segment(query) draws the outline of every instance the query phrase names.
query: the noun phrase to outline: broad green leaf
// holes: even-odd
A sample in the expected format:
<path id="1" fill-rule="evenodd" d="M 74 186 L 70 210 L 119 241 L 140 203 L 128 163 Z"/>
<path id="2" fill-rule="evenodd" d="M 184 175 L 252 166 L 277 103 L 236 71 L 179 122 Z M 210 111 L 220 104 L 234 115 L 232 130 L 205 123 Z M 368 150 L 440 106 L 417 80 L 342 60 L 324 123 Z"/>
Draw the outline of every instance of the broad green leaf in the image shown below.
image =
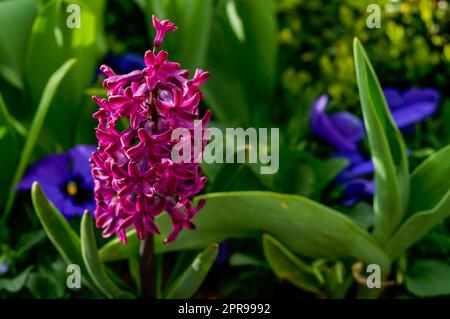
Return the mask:
<path id="1" fill-rule="evenodd" d="M 449 264 L 439 260 L 420 260 L 415 262 L 410 271 L 406 277 L 406 287 L 408 291 L 419 297 L 434 297 L 450 295 L 450 266 Z"/>
<path id="2" fill-rule="evenodd" d="M 92 284 L 87 271 L 84 265 L 83 258 L 81 254 L 81 246 L 80 239 L 61 214 L 47 198 L 38 183 L 36 181 L 32 187 L 32 201 L 36 214 L 44 229 L 48 237 L 67 264 L 76 264 L 80 266 L 81 272 L 83 274 L 82 281 L 88 288 L 93 289 L 94 286 Z"/>
<path id="3" fill-rule="evenodd" d="M 263 235 L 263 247 L 265 256 L 270 266 L 278 278 L 287 281 L 301 289 L 311 292 L 317 295 L 323 295 L 319 288 L 321 285 L 312 272 L 311 266 L 301 260 L 274 238 L 269 235 Z"/>
<path id="4" fill-rule="evenodd" d="M 443 221 L 446 218 L 450 216 L 450 190 L 448 190 L 446 194 L 442 197 L 441 201 L 437 203 L 435 207 L 415 213 L 406 220 L 402 224 L 392 237 L 386 244 L 386 250 L 391 260 L 395 260 L 417 241 L 426 234 L 439 223 Z M 428 192 L 433 190 L 426 189 L 424 192 Z"/>
<path id="5" fill-rule="evenodd" d="M 117 237 L 111 240 L 101 248 L 99 250 L 99 254 L 101 261 L 105 262 L 114 261 L 131 258 L 134 258 L 139 252 L 141 244 L 134 230 L 131 230 L 126 233 L 127 237 L 127 242 L 124 246 Z"/>
<path id="6" fill-rule="evenodd" d="M 50 77 L 44 89 L 43 93 L 33 120 L 18 163 L 16 168 L 7 200 L 3 217 L 4 220 L 7 220 L 13 204 L 16 194 L 15 189 L 22 178 L 34 149 L 53 99 L 62 80 L 73 66 L 76 62 L 76 60 L 72 59 L 67 61 L 54 72 Z"/>
<path id="7" fill-rule="evenodd" d="M 340 257 L 350 257 L 368 263 L 378 263 L 384 271 L 388 271 L 391 265 L 385 253 L 374 238 L 349 218 L 342 214 L 318 203 L 304 197 L 266 192 L 230 192 L 208 194 L 203 196 L 206 200 L 206 205 L 193 220 L 197 227 L 195 231 L 183 231 L 177 240 L 169 244 L 162 244 L 162 239 L 169 233 L 171 226 L 170 219 L 165 213 L 156 221 L 161 225 L 162 235 L 156 238 L 155 247 L 157 252 L 171 251 L 202 248 L 213 242 L 221 242 L 229 238 L 254 237 L 266 233 L 275 237 L 293 252 L 312 258 L 338 259 Z M 135 246 L 129 248 L 121 244 L 116 238 L 101 248 L 100 255 L 103 261 L 111 261 L 123 259 L 130 255 L 135 254 L 138 247 L 138 239 L 134 232 L 129 232 L 128 243 Z"/>
<path id="8" fill-rule="evenodd" d="M 95 74 L 96 60 L 96 47 L 97 31 L 96 16 L 87 1 L 71 0 L 56 0 L 48 3 L 43 7 L 33 26 L 26 62 L 26 78 L 32 100 L 35 104 L 41 97 L 46 80 L 63 62 L 74 57 L 78 62 L 63 81 L 52 102 L 52 107 L 48 115 L 45 127 L 47 138 L 57 136 L 58 139 L 52 142 L 62 145 L 64 149 L 73 144 L 73 132 L 79 116 L 79 108 L 83 98 L 85 89 L 92 83 Z M 73 4 L 80 5 L 80 29 L 67 23 L 71 21 L 71 13 L 67 11 L 69 5 Z"/>
<path id="9" fill-rule="evenodd" d="M 6 1 L 0 1 L 0 75 L 4 77 L 9 83 L 19 89 L 23 89 L 24 85 L 23 81 L 25 64 L 24 65 L 28 41 L 33 23 L 38 13 L 39 5 L 36 0 L 10 0 Z"/>
<path id="10" fill-rule="evenodd" d="M 168 290 L 165 297 L 168 299 L 184 299 L 191 298 L 202 284 L 218 255 L 218 244 L 211 244 L 195 258 L 191 265 L 186 269 Z"/>
<path id="11" fill-rule="evenodd" d="M 81 241 L 81 253 L 87 269 L 92 279 L 100 291 L 109 298 L 130 298 L 134 297 L 130 293 L 123 291 L 117 287 L 107 274 L 103 265 L 98 256 L 96 240 L 94 233 L 93 218 L 90 216 L 88 211 L 85 211 L 81 223 L 80 231 Z"/>
<path id="12" fill-rule="evenodd" d="M 411 176 L 411 196 L 407 212 L 409 215 L 419 211 L 430 209 L 436 205 L 450 189 L 450 144 L 437 152 L 430 156 L 417 167 L 413 172 Z"/>
<path id="13" fill-rule="evenodd" d="M 12 293 L 18 292 L 26 283 L 26 282 L 31 270 L 32 270 L 32 266 L 30 266 L 17 276 L 13 278 L 0 278 L 0 291 L 5 290 Z"/>
<path id="14" fill-rule="evenodd" d="M 405 143 L 391 116 L 378 79 L 367 55 L 359 40 L 355 38 L 354 45 L 354 54 L 356 75 L 364 120 L 375 170 L 375 179 L 376 189 L 374 199 L 374 235 L 381 242 L 386 242 L 400 223 L 404 215 L 409 198 L 409 174 L 408 161 Z"/>
<path id="15" fill-rule="evenodd" d="M 394 259 L 398 257 L 403 253 L 414 243 L 427 233 L 431 229 L 450 215 L 450 184 L 449 180 L 450 172 L 450 145 L 431 155 L 431 156 L 415 169 L 411 176 L 411 198 L 408 211 L 408 217 L 399 228 L 387 244 L 387 250 L 391 258 Z"/>

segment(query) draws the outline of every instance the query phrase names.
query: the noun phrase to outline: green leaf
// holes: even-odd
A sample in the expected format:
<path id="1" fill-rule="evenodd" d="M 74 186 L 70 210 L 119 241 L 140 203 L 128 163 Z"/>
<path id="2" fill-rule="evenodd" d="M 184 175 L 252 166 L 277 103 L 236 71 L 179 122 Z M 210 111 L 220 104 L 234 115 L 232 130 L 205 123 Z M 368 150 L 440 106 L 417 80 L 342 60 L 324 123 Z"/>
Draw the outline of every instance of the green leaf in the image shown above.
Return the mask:
<path id="1" fill-rule="evenodd" d="M 408 216 L 416 212 L 429 209 L 436 206 L 439 201 L 445 196 L 450 189 L 450 144 L 437 152 L 430 156 L 417 167 L 413 172 L 411 176 L 411 196 L 407 212 Z"/>
<path id="2" fill-rule="evenodd" d="M 30 266 L 17 276 L 13 278 L 0 278 L 0 291 L 5 290 L 12 293 L 18 292 L 26 283 L 26 282 L 31 270 L 32 270 L 32 266 Z"/>
<path id="3" fill-rule="evenodd" d="M 366 230 L 373 226 L 373 206 L 367 203 L 367 202 L 362 201 L 360 202 L 359 202 L 355 205 L 346 209 L 346 210 L 345 214 Z"/>
<path id="4" fill-rule="evenodd" d="M 8 1 L 0 1 L 0 74 L 11 84 L 17 88 L 22 90 L 24 86 L 23 80 L 25 64 L 25 59 L 28 41 L 33 23 L 37 15 L 39 7 L 38 2 L 34 0 L 13 0 Z"/>
<path id="5" fill-rule="evenodd" d="M 229 262 L 230 266 L 235 267 L 251 266 L 256 267 L 262 267 L 266 266 L 265 262 L 255 257 L 250 255 L 237 252 L 237 253 L 232 254 L 230 258 L 229 257 Z"/>
<path id="6" fill-rule="evenodd" d="M 255 123 L 270 123 L 269 111 L 275 103 L 274 98 L 276 78 L 277 44 L 277 26 L 274 0 L 249 0 L 245 1 L 227 0 L 222 0 L 218 2 L 216 18 L 213 23 L 211 34 L 213 38 L 209 47 L 207 68 L 213 75 L 205 85 L 206 99 L 213 109 L 216 116 L 224 122 L 245 126 Z M 228 100 L 233 95 L 233 101 Z"/>
<path id="7" fill-rule="evenodd" d="M 17 161 L 18 154 L 19 152 L 16 139 L 16 135 L 14 133 L 13 128 L 10 122 L 10 115 L 1 93 L 0 94 L 0 126 L 3 131 L 3 135 L 0 141 L 0 152 L 3 154 L 7 154 L 7 156 L 2 156 L 2 159 L 0 167 L 0 208 L 3 207 L 3 204 L 7 196 L 10 187 Z"/>
<path id="8" fill-rule="evenodd" d="M 202 284 L 218 255 L 218 244 L 211 244 L 196 257 L 192 263 L 180 276 L 168 290 L 166 296 L 167 299 L 184 299 L 191 298 Z"/>
<path id="9" fill-rule="evenodd" d="M 1 92 L 0 94 L 0 119 L 1 119 L 0 123 L 4 124 L 8 127 L 9 131 L 13 133 L 16 132 L 22 136 L 22 137 L 26 137 L 28 133 L 25 127 L 10 114 L 9 110 L 4 101 Z"/>
<path id="10" fill-rule="evenodd" d="M 134 256 L 136 257 L 129 257 L 128 260 L 128 267 L 131 275 L 134 281 L 138 291 L 141 291 L 141 283 L 140 264 L 140 260 L 139 256 Z"/>
<path id="11" fill-rule="evenodd" d="M 51 75 L 46 85 L 34 117 L 17 166 L 15 171 L 10 190 L 7 200 L 3 217 L 4 220 L 7 220 L 13 204 L 16 194 L 15 189 L 22 178 L 33 152 L 37 140 L 39 136 L 54 96 L 62 80 L 76 62 L 76 60 L 72 59 L 67 61 Z"/>
<path id="12" fill-rule="evenodd" d="M 107 0 L 102 0 L 90 1 L 82 0 L 89 4 L 95 16 L 95 22 L 97 31 L 96 42 L 96 51 L 98 57 L 102 57 L 106 54 L 108 50 L 108 46 L 107 41 L 105 34 L 105 20 L 104 22 L 106 16 L 105 12 L 107 5 Z"/>
<path id="13" fill-rule="evenodd" d="M 446 218 L 450 216 L 450 191 L 449 189 L 445 196 L 433 208 L 415 213 L 404 222 L 386 244 L 386 250 L 391 260 L 394 260 L 401 256 L 405 251 L 426 234 L 439 223 L 443 221 Z M 426 189 L 423 193 L 431 191 L 430 189 Z"/>
<path id="14" fill-rule="evenodd" d="M 401 222 L 409 199 L 409 171 L 406 147 L 402 136 L 394 123 L 375 72 L 366 53 L 359 40 L 355 38 L 354 45 L 354 54 L 356 75 L 364 120 L 375 170 L 375 179 L 376 189 L 374 199 L 374 235 L 381 242 L 386 242 Z"/>
<path id="15" fill-rule="evenodd" d="M 241 18 L 243 29 L 243 34 L 245 38 L 243 45 L 251 69 L 254 73 L 245 75 L 251 77 L 255 83 L 253 84 L 258 90 L 257 94 L 262 94 L 266 95 L 272 93 L 276 82 L 277 50 L 278 50 L 277 39 L 277 25 L 275 5 L 275 1 L 271 0 L 249 0 L 245 1 L 227 0 L 226 9 L 229 19 L 231 18 L 233 10 L 228 9 L 234 4 L 236 8 L 236 12 Z"/>
<path id="16" fill-rule="evenodd" d="M 323 292 L 319 288 L 320 284 L 312 272 L 311 266 L 301 260 L 275 239 L 269 235 L 263 235 L 263 247 L 265 256 L 270 266 L 278 278 L 287 281 L 301 289 L 311 292 L 317 295 L 323 295 Z"/>
<path id="17" fill-rule="evenodd" d="M 274 186 L 273 190 L 280 192 L 300 195 L 310 198 L 320 197 L 323 189 L 348 165 L 348 159 L 336 158 L 322 160 L 314 156 L 309 152 L 293 148 L 285 148 L 281 147 L 280 152 L 280 165 L 278 173 L 274 177 Z"/>
<path id="18" fill-rule="evenodd" d="M 193 220 L 197 227 L 195 231 L 183 231 L 177 240 L 169 244 L 163 245 L 162 240 L 170 231 L 171 225 L 170 218 L 164 213 L 157 221 L 161 227 L 162 235 L 155 238 L 155 250 L 160 252 L 202 248 L 212 242 L 221 242 L 229 238 L 255 237 L 267 233 L 275 237 L 294 253 L 313 258 L 337 259 L 343 256 L 351 257 L 367 263 L 377 263 L 384 271 L 389 272 L 390 263 L 384 251 L 373 237 L 349 218 L 338 212 L 309 199 L 298 196 L 273 193 L 272 192 L 233 192 L 208 194 L 203 196 L 206 200 L 206 205 Z M 105 261 L 119 260 L 136 253 L 139 242 L 134 232 L 128 232 L 128 245 L 133 244 L 133 248 L 124 247 L 118 239 L 114 239 L 100 249 L 101 259 Z"/>
<path id="19" fill-rule="evenodd" d="M 180 62 L 184 68 L 188 68 L 192 73 L 197 68 L 206 68 L 206 59 L 209 45 L 214 3 L 212 0 L 177 0 L 179 1 L 152 0 L 146 1 L 136 1 L 146 15 L 148 25 L 153 39 L 155 33 L 152 24 L 152 15 L 154 14 L 160 19 L 170 19 L 178 28 L 176 32 L 171 33 L 165 38 L 163 48 L 168 50 L 172 56 L 172 59 Z"/>
<path id="20" fill-rule="evenodd" d="M 7 127 L 3 126 L 0 126 L 0 140 L 4 138 L 8 133 L 8 131 Z"/>
<path id="21" fill-rule="evenodd" d="M 67 276 L 65 263 L 62 259 L 58 258 L 49 267 L 39 266 L 37 271 L 30 273 L 26 285 L 34 298 L 43 299 L 52 299 L 67 298 L 70 290 L 67 287 L 66 282 Z"/>
<path id="22" fill-rule="evenodd" d="M 81 237 L 81 253 L 87 269 L 95 284 L 103 294 L 109 298 L 133 298 L 132 294 L 121 290 L 114 283 L 107 274 L 103 265 L 99 258 L 97 250 L 97 246 L 94 233 L 93 218 L 90 216 L 88 211 L 85 211 L 81 223 L 80 231 Z"/>
<path id="23" fill-rule="evenodd" d="M 322 192 L 324 188 L 338 176 L 343 170 L 349 166 L 349 162 L 348 159 L 342 158 L 329 158 L 331 159 L 324 160 L 319 163 L 317 172 L 318 176 L 316 183 L 316 193 Z"/>
<path id="24" fill-rule="evenodd" d="M 99 250 L 99 254 L 101 261 L 105 262 L 114 261 L 125 259 L 132 258 L 139 254 L 140 246 L 140 241 L 137 236 L 136 232 L 133 230 L 131 230 L 126 233 L 127 239 L 126 245 L 122 244 L 120 240 L 117 238 L 112 239 Z"/>
<path id="25" fill-rule="evenodd" d="M 32 100 L 35 104 L 41 97 L 46 79 L 66 60 L 75 58 L 78 62 L 62 82 L 59 89 L 56 93 L 45 126 L 45 131 L 47 139 L 66 148 L 73 144 L 73 132 L 79 116 L 79 109 L 83 99 L 85 90 L 91 84 L 95 74 L 96 58 L 97 20 L 94 12 L 87 1 L 73 0 L 55 0 L 48 3 L 43 7 L 33 26 L 26 62 L 26 79 L 30 92 Z M 80 28 L 70 28 L 67 23 L 70 18 L 67 8 L 70 4 L 76 4 L 80 6 Z M 57 140 L 50 139 L 57 136 Z"/>
<path id="26" fill-rule="evenodd" d="M 80 239 L 61 214 L 46 197 L 38 183 L 36 181 L 32 187 L 32 201 L 36 214 L 44 229 L 48 237 L 67 264 L 76 264 L 80 266 L 81 272 L 83 274 L 82 279 L 83 283 L 89 288 L 93 290 L 93 286 L 86 270 L 81 253 L 81 246 Z"/>
<path id="27" fill-rule="evenodd" d="M 46 236 L 45 232 L 41 229 L 29 232 L 22 232 L 18 239 L 16 251 L 16 258 L 20 258 L 29 251 L 33 249 L 36 245 L 40 244 L 46 237 Z"/>
<path id="28" fill-rule="evenodd" d="M 391 259 L 396 259 L 425 234 L 450 215 L 450 184 L 448 176 L 450 176 L 450 145 L 432 155 L 417 167 L 411 175 L 411 199 L 408 211 L 408 219 L 403 223 L 392 237 L 387 244 L 387 251 Z"/>
<path id="29" fill-rule="evenodd" d="M 434 297 L 450 295 L 450 265 L 438 260 L 418 260 L 412 267 L 406 278 L 406 287 L 408 291 L 419 297 Z"/>

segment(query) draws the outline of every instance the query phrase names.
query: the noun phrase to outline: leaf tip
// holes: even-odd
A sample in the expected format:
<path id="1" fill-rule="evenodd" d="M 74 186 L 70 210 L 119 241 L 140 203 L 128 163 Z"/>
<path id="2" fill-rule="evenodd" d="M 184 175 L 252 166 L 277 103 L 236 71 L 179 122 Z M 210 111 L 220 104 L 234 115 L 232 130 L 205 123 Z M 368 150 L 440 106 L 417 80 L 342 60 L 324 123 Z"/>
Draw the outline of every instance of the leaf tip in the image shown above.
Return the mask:
<path id="1" fill-rule="evenodd" d="M 43 192 L 40 185 L 37 181 L 34 181 L 31 188 L 31 196 L 33 203 L 37 200 L 38 196 L 42 196 L 43 194 Z"/>
<path id="2" fill-rule="evenodd" d="M 38 190 L 39 188 L 40 190 L 40 186 L 38 181 L 34 181 L 32 184 L 32 188 L 31 188 L 33 192 Z"/>

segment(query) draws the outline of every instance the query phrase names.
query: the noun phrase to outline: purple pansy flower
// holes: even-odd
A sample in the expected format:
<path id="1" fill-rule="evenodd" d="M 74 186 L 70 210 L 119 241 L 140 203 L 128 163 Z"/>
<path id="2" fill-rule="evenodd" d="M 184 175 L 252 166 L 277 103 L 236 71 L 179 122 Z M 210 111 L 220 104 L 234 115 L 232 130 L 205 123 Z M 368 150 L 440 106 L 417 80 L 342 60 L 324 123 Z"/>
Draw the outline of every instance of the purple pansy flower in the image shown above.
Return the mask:
<path id="1" fill-rule="evenodd" d="M 29 170 L 18 186 L 18 190 L 30 190 L 34 181 L 38 181 L 48 198 L 61 212 L 65 218 L 69 219 L 75 216 L 82 216 L 83 212 L 87 209 L 94 213 L 95 207 L 95 202 L 93 194 L 94 184 L 89 165 L 89 159 L 95 150 L 95 146 L 85 145 L 78 145 L 67 152 L 55 155 L 51 155 L 39 161 L 32 167 Z"/>
<path id="2" fill-rule="evenodd" d="M 403 129 L 428 118 L 434 114 L 438 106 L 440 95 L 438 91 L 428 88 L 423 89 L 415 88 L 408 89 L 403 92 L 393 88 L 385 88 L 384 93 L 387 102 L 391 111 L 394 121 L 399 129 Z"/>
<path id="3" fill-rule="evenodd" d="M 344 197 L 342 202 L 344 206 L 351 206 L 362 200 L 366 200 L 368 201 L 372 200 L 374 194 L 375 188 L 375 184 L 373 180 L 369 180 L 362 178 L 356 178 L 350 180 L 344 184 Z"/>
<path id="4" fill-rule="evenodd" d="M 374 181 L 371 179 L 366 179 L 372 177 L 374 171 L 373 160 L 365 158 L 365 157 L 357 151 L 346 152 L 346 151 L 335 152 L 334 156 L 346 158 L 349 162 L 349 166 L 336 178 L 336 184 L 344 186 L 343 203 L 346 206 L 351 206 L 360 200 L 371 200 L 375 189 Z"/>
<path id="5" fill-rule="evenodd" d="M 373 174 L 373 165 L 371 159 L 365 159 L 358 149 L 360 141 L 365 137 L 364 125 L 361 119 L 348 112 L 338 112 L 328 115 L 326 109 L 328 102 L 328 98 L 325 94 L 317 99 L 312 108 L 310 125 L 313 133 L 321 139 L 328 142 L 334 146 L 337 150 L 334 156 L 346 158 L 349 162 L 349 166 L 336 178 L 336 184 L 344 186 L 344 193 L 343 204 L 349 206 L 361 199 L 367 199 L 372 197 L 374 188 L 373 181 L 366 180 L 361 176 Z"/>
<path id="6" fill-rule="evenodd" d="M 336 149 L 344 151 L 353 151 L 357 150 L 359 142 L 364 138 L 365 134 L 363 123 L 359 118 L 348 112 L 337 112 L 330 115 L 326 115 L 326 109 L 328 102 L 328 96 L 322 95 L 313 105 L 310 122 L 313 133 L 323 140 L 328 142 L 333 145 Z"/>
<path id="7" fill-rule="evenodd" d="M 374 167 L 371 159 L 363 156 L 358 149 L 358 144 L 365 136 L 363 121 L 357 117 L 347 112 L 339 112 L 329 115 L 325 112 L 328 101 L 328 97 L 324 95 L 317 99 L 313 106 L 311 117 L 311 129 L 315 135 L 333 145 L 337 150 L 335 157 L 345 157 L 349 162 L 349 166 L 336 178 L 336 184 L 344 186 L 344 197 L 343 201 L 344 205 L 350 206 L 362 199 L 370 200 L 373 196 L 375 188 L 374 181 L 370 179 L 373 175 L 374 171 Z M 433 89 L 423 89 L 413 88 L 402 92 L 393 88 L 385 88 L 384 93 L 394 121 L 400 129 L 407 129 L 416 123 L 424 120 L 431 116 L 437 109 L 439 101 L 439 92 Z"/>

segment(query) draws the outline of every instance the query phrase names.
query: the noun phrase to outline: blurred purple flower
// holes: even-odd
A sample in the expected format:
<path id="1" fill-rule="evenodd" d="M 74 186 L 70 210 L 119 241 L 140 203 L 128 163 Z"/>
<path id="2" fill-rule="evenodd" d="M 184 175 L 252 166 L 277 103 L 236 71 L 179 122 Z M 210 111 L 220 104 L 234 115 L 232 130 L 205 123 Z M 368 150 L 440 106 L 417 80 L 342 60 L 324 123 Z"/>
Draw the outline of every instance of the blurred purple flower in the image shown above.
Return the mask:
<path id="1" fill-rule="evenodd" d="M 344 186 L 344 191 L 343 206 L 352 206 L 358 202 L 364 200 L 371 201 L 373 197 L 375 189 L 375 185 L 373 180 L 369 180 L 362 178 L 356 178 L 348 181 Z"/>
<path id="2" fill-rule="evenodd" d="M 341 157 L 345 158 L 349 161 L 349 165 L 335 180 L 336 184 L 344 186 L 343 202 L 344 206 L 351 206 L 361 200 L 371 200 L 374 193 L 375 186 L 373 180 L 366 178 L 371 178 L 374 172 L 374 168 L 372 160 L 365 157 L 357 151 L 352 151 L 348 152 L 342 151 L 334 154 L 335 157 Z"/>
<path id="3" fill-rule="evenodd" d="M 61 212 L 65 218 L 69 219 L 75 216 L 82 216 L 83 212 L 87 209 L 94 212 L 96 206 L 93 194 L 94 184 L 89 165 L 89 159 L 95 150 L 95 146 L 85 145 L 79 145 L 64 153 L 56 155 L 51 155 L 39 161 L 32 167 L 29 170 L 19 185 L 17 190 L 29 190 L 34 181 L 38 181 L 48 198 Z"/>
<path id="4" fill-rule="evenodd" d="M 326 114 L 326 109 L 328 102 L 328 96 L 322 95 L 314 104 L 311 114 L 310 123 L 313 133 L 321 139 L 328 142 L 333 145 L 336 149 L 344 151 L 352 151 L 357 150 L 359 142 L 364 138 L 365 134 L 363 123 L 359 118 L 348 112 L 337 112 L 330 115 Z"/>
<path id="5" fill-rule="evenodd" d="M 347 112 L 339 112 L 329 115 L 325 112 L 328 101 L 328 97 L 324 95 L 317 99 L 313 106 L 311 117 L 311 129 L 315 135 L 333 145 L 337 151 L 333 156 L 346 158 L 349 162 L 349 166 L 337 177 L 336 183 L 344 187 L 343 205 L 350 206 L 362 199 L 371 200 L 373 196 L 375 188 L 372 178 L 374 171 L 372 160 L 364 157 L 358 150 L 358 144 L 365 136 L 364 126 L 361 119 Z M 394 120 L 399 129 L 408 129 L 412 125 L 428 118 L 436 111 L 439 101 L 439 92 L 433 89 L 423 89 L 413 88 L 402 92 L 393 88 L 385 88 L 384 93 Z"/>
<path id="6" fill-rule="evenodd" d="M 373 165 L 371 159 L 365 159 L 358 149 L 359 143 L 365 136 L 364 124 L 361 119 L 348 112 L 338 112 L 328 115 L 326 109 L 328 102 L 328 96 L 323 95 L 316 100 L 313 106 L 310 123 L 312 132 L 321 139 L 333 145 L 337 151 L 333 156 L 346 158 L 349 162 L 349 166 L 338 176 L 335 183 L 344 186 L 343 205 L 350 206 L 362 199 L 370 199 L 373 195 L 374 186 L 372 181 L 366 180 L 361 176 L 373 174 Z"/>
<path id="7" fill-rule="evenodd" d="M 434 114 L 438 106 L 440 96 L 439 92 L 433 89 L 427 88 L 424 89 L 414 88 L 409 89 L 402 92 L 394 88 L 385 88 L 384 93 L 387 102 L 392 114 L 394 121 L 399 129 L 403 129 L 428 118 Z"/>
<path id="8" fill-rule="evenodd" d="M 7 273 L 9 269 L 9 266 L 7 261 L 4 261 L 0 262 L 0 275 L 3 275 Z"/>
<path id="9" fill-rule="evenodd" d="M 230 244 L 226 241 L 225 241 L 219 244 L 219 252 L 215 262 L 215 264 L 219 265 L 223 265 L 227 263 L 230 257 Z"/>
<path id="10" fill-rule="evenodd" d="M 121 73 L 128 73 L 134 70 L 142 69 L 145 67 L 144 58 L 140 55 L 133 53 L 129 53 L 119 56 L 109 53 L 106 58 L 104 64 L 108 65 L 117 70 Z"/>

